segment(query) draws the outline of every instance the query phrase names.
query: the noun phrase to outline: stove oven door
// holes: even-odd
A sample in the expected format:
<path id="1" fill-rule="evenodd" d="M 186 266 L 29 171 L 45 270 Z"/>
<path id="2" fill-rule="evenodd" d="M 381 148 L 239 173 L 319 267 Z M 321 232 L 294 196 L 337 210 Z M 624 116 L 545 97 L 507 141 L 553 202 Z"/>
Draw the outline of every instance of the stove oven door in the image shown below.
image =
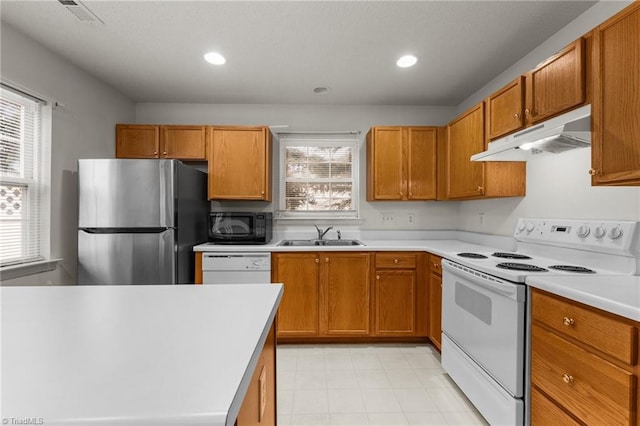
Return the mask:
<path id="1" fill-rule="evenodd" d="M 517 398 L 522 398 L 524 393 L 524 360 L 525 306 L 526 290 L 525 286 L 496 278 L 445 260 L 442 262 L 443 272 L 442 328 L 444 334 L 484 371 L 502 386 L 508 393 Z"/>

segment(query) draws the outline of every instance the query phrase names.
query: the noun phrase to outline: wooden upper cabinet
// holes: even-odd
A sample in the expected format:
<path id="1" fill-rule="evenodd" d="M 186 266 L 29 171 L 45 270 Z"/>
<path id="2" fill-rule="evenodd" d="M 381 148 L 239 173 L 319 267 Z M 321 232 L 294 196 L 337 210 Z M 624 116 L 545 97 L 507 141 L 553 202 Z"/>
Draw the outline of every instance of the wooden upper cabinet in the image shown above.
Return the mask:
<path id="1" fill-rule="evenodd" d="M 160 137 L 159 126 L 151 125 L 142 125 L 116 124 L 116 158 L 159 158 L 160 148 Z"/>
<path id="2" fill-rule="evenodd" d="M 439 175 L 439 179 L 444 179 L 444 197 L 440 190 L 438 199 L 471 199 L 497 197 L 525 196 L 526 190 L 526 162 L 475 162 L 470 160 L 471 155 L 486 150 L 485 129 L 484 101 L 464 113 L 447 125 L 447 134 L 446 141 L 439 148 L 438 156 L 444 155 L 446 163 Z"/>
<path id="3" fill-rule="evenodd" d="M 369 335 L 370 329 L 370 253 L 320 253 L 321 272 L 321 333 L 328 336 L 333 335 Z"/>
<path id="4" fill-rule="evenodd" d="M 249 200 L 260 200 L 271 201 L 271 162 L 272 150 L 271 133 L 267 126 L 261 127 L 211 127 L 207 129 L 207 146 L 208 168 L 208 193 L 209 199 Z"/>
<path id="5" fill-rule="evenodd" d="M 378 126 L 372 128 L 367 135 L 367 200 L 431 200 L 436 198 L 436 127 L 384 127 Z"/>
<path id="6" fill-rule="evenodd" d="M 447 177 L 447 198 L 451 199 L 460 198 L 477 197 L 484 195 L 484 162 L 470 162 L 471 155 L 483 151 L 485 147 L 484 126 L 484 102 L 482 102 L 467 111 L 448 125 L 447 155 L 449 163 Z"/>
<path id="7" fill-rule="evenodd" d="M 116 124 L 116 158 L 152 158 L 194 160 L 206 160 L 205 147 L 205 126 L 168 126 L 125 124 Z"/>
<path id="8" fill-rule="evenodd" d="M 406 131 L 407 171 L 407 199 L 412 200 L 432 200 L 436 198 L 436 173 L 437 169 L 436 162 L 436 151 L 437 129 L 433 127 L 408 127 Z"/>
<path id="9" fill-rule="evenodd" d="M 272 282 L 283 283 L 284 291 L 277 315 L 277 337 L 285 337 L 316 336 L 320 333 L 319 316 L 320 278 L 320 253 L 273 253 L 272 258 Z"/>
<path id="10" fill-rule="evenodd" d="M 526 81 L 526 98 L 525 117 L 528 123 L 536 123 L 573 108 L 585 102 L 586 92 L 585 85 L 586 71 L 585 62 L 584 39 L 580 38 L 547 60 L 525 75 Z"/>
<path id="11" fill-rule="evenodd" d="M 640 185 L 640 2 L 635 2 L 595 29 L 593 37 L 594 52 L 593 57 L 593 76 L 594 86 L 592 111 L 592 185 Z"/>
<path id="12" fill-rule="evenodd" d="M 524 112 L 525 81 L 523 76 L 516 79 L 500 90 L 489 97 L 486 102 L 487 114 L 487 135 L 489 139 L 495 139 L 523 128 L 525 124 Z"/>
<path id="13" fill-rule="evenodd" d="M 373 127 L 367 135 L 367 200 L 402 200 L 404 196 L 403 155 L 403 127 Z"/>
<path id="14" fill-rule="evenodd" d="M 206 140 L 205 136 L 206 132 L 206 126 L 161 126 L 161 143 L 162 149 L 161 154 L 161 158 L 171 158 L 189 160 L 206 160 L 206 149 L 205 151 Z"/>

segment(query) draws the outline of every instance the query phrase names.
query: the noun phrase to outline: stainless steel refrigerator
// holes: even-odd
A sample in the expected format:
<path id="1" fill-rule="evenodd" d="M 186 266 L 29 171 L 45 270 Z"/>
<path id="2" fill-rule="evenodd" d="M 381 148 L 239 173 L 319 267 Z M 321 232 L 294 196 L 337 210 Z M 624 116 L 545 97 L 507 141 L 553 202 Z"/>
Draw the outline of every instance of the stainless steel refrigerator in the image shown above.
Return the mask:
<path id="1" fill-rule="evenodd" d="M 207 216 L 209 205 L 207 198 L 207 174 L 176 160 L 83 159 L 78 161 L 79 195 L 78 264 L 78 284 L 179 284 L 194 283 L 194 258 L 192 247 L 207 240 Z"/>

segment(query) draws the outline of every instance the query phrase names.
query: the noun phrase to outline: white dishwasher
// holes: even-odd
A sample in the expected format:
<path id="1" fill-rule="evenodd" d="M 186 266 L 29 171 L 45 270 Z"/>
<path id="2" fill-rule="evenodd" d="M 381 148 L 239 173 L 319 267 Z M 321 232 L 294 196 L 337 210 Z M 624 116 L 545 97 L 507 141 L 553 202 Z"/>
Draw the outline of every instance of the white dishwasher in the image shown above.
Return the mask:
<path id="1" fill-rule="evenodd" d="M 271 254 L 263 252 L 259 253 L 241 252 L 211 252 L 203 254 L 202 268 L 203 274 L 203 284 L 256 284 L 263 283 L 267 284 L 271 282 Z"/>

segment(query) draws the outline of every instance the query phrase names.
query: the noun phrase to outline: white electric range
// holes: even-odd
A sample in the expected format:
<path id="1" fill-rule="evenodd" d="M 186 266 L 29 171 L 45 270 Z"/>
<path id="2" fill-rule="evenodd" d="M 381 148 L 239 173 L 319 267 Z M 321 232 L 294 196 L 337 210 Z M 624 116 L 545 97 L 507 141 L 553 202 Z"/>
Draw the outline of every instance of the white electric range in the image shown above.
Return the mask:
<path id="1" fill-rule="evenodd" d="M 518 248 L 513 252 L 459 253 L 442 261 L 443 276 L 442 335 L 442 366 L 488 421 L 494 425 L 521 425 L 526 423 L 527 343 L 527 297 L 526 278 L 532 276 L 590 276 L 633 275 L 640 272 L 639 226 L 637 222 L 625 221 L 602 221 L 535 219 L 519 219 L 514 234 Z"/>

